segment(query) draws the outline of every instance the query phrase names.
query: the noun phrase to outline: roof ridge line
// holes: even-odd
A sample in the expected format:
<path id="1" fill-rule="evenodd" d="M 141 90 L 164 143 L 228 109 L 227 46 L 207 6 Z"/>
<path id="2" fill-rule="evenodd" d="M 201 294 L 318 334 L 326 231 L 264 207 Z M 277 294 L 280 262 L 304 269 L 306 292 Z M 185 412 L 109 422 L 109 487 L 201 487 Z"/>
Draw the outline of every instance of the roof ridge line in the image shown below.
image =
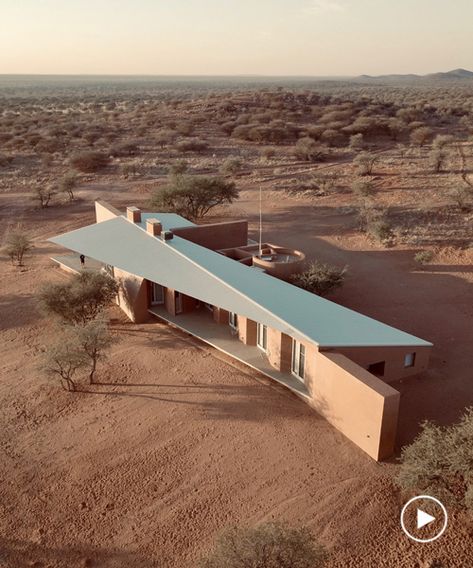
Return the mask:
<path id="1" fill-rule="evenodd" d="M 294 329 L 310 343 L 314 343 L 320 347 L 320 343 L 309 337 L 304 333 L 290 324 L 279 316 L 257 302 L 252 298 L 219 277 L 206 268 L 201 265 L 178 249 L 172 248 L 175 252 L 205 272 L 210 275 L 230 289 L 244 297 L 253 304 L 284 324 L 290 328 Z M 137 224 L 130 221 L 125 217 L 123 218 L 145 233 L 149 236 L 158 240 L 163 244 L 165 243 L 159 239 L 160 238 L 147 232 L 144 228 Z M 214 253 L 215 254 L 232 262 L 234 261 L 210 249 L 189 241 L 194 245 L 205 249 Z M 265 272 L 263 273 L 266 277 L 275 278 Z M 176 235 L 175 238 L 186 240 L 188 240 Z M 242 267 L 251 268 L 244 265 L 240 265 Z M 171 246 L 168 240 L 168 244 L 164 246 Z"/>

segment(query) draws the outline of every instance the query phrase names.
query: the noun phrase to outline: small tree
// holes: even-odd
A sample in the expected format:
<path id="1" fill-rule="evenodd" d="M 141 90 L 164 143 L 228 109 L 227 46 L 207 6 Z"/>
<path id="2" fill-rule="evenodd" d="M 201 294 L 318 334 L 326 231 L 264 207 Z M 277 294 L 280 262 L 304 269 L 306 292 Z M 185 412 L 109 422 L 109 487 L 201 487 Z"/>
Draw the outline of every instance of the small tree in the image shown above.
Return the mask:
<path id="1" fill-rule="evenodd" d="M 413 443 L 402 450 L 400 471 L 397 480 L 398 485 L 405 491 L 414 491 L 434 495 L 446 503 L 465 509 L 473 514 L 473 408 L 468 408 L 459 423 L 446 427 L 441 427 L 427 421 L 422 424 L 422 430 Z"/>
<path id="2" fill-rule="evenodd" d="M 10 257 L 12 264 L 16 262 L 18 266 L 22 266 L 24 255 L 33 248 L 32 242 L 28 236 L 19 231 L 15 231 L 8 234 L 6 238 L 4 250 L 6 254 Z"/>
<path id="3" fill-rule="evenodd" d="M 292 275 L 291 281 L 297 286 L 321 296 L 325 295 L 330 291 L 341 286 L 343 283 L 347 269 L 346 267 L 342 269 L 314 260 L 304 272 Z"/>
<path id="4" fill-rule="evenodd" d="M 429 156 L 429 162 L 434 172 L 437 173 L 441 172 L 447 157 L 447 153 L 443 148 L 439 147 L 432 147 Z"/>
<path id="5" fill-rule="evenodd" d="M 44 208 L 48 207 L 50 202 L 52 198 L 56 192 L 52 186 L 48 185 L 45 186 L 41 185 L 37 186 L 33 189 L 32 195 L 32 199 L 37 202 L 40 208 Z"/>
<path id="6" fill-rule="evenodd" d="M 63 388 L 68 391 L 76 391 L 76 385 L 74 380 L 76 373 L 87 365 L 87 356 L 77 343 L 74 337 L 69 334 L 65 335 L 55 344 L 48 347 L 44 355 L 43 369 L 48 375 L 58 377 Z"/>
<path id="7" fill-rule="evenodd" d="M 367 152 L 362 152 L 356 156 L 353 162 L 357 167 L 357 173 L 362 176 L 371 175 L 373 170 L 374 165 L 377 160 L 377 156 L 371 153 Z"/>
<path id="8" fill-rule="evenodd" d="M 433 133 L 431 129 L 425 126 L 420 126 L 422 127 L 417 128 L 411 132 L 410 136 L 410 140 L 412 144 L 422 147 L 431 139 Z"/>
<path id="9" fill-rule="evenodd" d="M 212 552 L 200 564 L 201 568 L 322 568 L 326 563 L 328 555 L 324 547 L 317 543 L 311 532 L 305 527 L 293 528 L 283 523 L 268 522 L 251 528 L 243 527 L 233 527 L 226 530 L 219 537 Z"/>
<path id="10" fill-rule="evenodd" d="M 90 365 L 89 380 L 90 385 L 94 382 L 94 377 L 98 363 L 106 357 L 106 350 L 113 344 L 113 339 L 109 332 L 105 321 L 95 320 L 87 322 L 84 326 L 78 327 L 75 331 L 77 342 L 88 359 Z"/>
<path id="11" fill-rule="evenodd" d="M 63 176 L 59 182 L 59 186 L 60 190 L 68 195 L 70 201 L 74 201 L 74 190 L 77 185 L 77 175 L 75 171 L 70 171 Z"/>
<path id="12" fill-rule="evenodd" d="M 65 323 L 84 325 L 88 322 L 96 318 L 115 297 L 118 292 L 118 285 L 116 281 L 106 274 L 92 271 L 84 271 L 75 275 L 68 283 L 49 283 L 43 286 L 39 294 L 40 304 L 45 312 L 58 317 Z"/>
<path id="13" fill-rule="evenodd" d="M 239 193 L 234 183 L 218 177 L 184 175 L 172 176 L 168 186 L 155 192 L 152 198 L 151 206 L 163 210 L 172 211 L 191 219 L 203 218 L 212 208 L 225 203 L 231 203 L 238 197 Z"/>

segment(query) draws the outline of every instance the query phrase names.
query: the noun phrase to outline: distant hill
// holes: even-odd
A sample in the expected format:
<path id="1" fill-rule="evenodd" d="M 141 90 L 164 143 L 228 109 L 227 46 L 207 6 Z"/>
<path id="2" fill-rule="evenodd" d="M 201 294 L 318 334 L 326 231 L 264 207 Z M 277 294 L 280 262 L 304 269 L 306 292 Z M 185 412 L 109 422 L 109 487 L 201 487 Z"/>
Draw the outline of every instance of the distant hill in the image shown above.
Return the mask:
<path id="1" fill-rule="evenodd" d="M 409 74 L 392 74 L 376 76 L 364 75 L 355 78 L 355 80 L 367 82 L 434 82 L 457 81 L 473 81 L 473 72 L 471 71 L 459 68 L 451 71 L 434 73 L 425 75 Z"/>

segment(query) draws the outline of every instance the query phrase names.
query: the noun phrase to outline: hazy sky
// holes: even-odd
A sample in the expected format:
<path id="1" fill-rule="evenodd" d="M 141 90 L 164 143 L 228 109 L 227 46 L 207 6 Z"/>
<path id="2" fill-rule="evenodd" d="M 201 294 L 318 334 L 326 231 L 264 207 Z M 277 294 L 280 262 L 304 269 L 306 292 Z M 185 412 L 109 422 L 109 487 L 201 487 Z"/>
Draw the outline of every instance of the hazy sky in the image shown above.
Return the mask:
<path id="1" fill-rule="evenodd" d="M 0 73 L 93 74 L 212 74 L 321 75 L 345 75 L 393 73 L 425 73 L 462 67 L 473 69 L 473 0 L 0 0 Z"/>

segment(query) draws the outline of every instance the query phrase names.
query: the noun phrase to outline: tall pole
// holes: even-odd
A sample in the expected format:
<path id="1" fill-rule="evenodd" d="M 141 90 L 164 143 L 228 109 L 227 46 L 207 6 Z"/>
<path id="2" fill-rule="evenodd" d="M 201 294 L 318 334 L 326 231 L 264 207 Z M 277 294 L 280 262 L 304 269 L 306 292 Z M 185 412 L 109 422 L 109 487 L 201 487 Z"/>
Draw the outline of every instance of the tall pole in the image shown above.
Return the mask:
<path id="1" fill-rule="evenodd" d="M 262 254 L 262 189 L 260 185 L 259 190 L 259 255 L 261 258 Z"/>

